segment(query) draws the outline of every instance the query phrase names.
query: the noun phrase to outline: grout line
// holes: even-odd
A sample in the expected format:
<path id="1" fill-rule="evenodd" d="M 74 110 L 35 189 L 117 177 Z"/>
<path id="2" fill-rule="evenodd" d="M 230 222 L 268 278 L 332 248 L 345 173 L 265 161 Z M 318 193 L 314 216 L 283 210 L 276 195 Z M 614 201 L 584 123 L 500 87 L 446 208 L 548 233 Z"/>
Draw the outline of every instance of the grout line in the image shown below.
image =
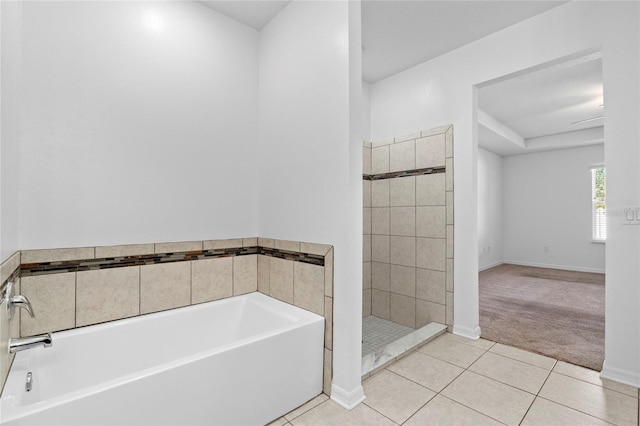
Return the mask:
<path id="1" fill-rule="evenodd" d="M 616 424 L 601 418 L 577 409 L 575 408 L 550 399 L 542 396 L 538 396 L 535 398 L 543 399 L 547 401 L 561 406 L 580 413 L 599 420 L 606 423 L 611 424 Z"/>
<path id="2" fill-rule="evenodd" d="M 638 398 L 637 396 L 633 396 L 623 392 L 613 389 L 585 380 L 563 373 L 553 370 L 550 371 L 553 372 L 553 373 L 576 380 L 580 381 L 581 382 L 600 387 L 609 391 L 615 392 L 620 394 L 626 396 L 633 398 Z M 556 361 L 556 363 L 554 366 L 555 369 L 555 365 L 560 361 Z M 585 368 L 587 367 L 584 367 L 579 366 L 577 367 Z M 639 404 L 639 410 L 640 408 L 640 402 Z M 572 364 L 570 365 L 574 365 L 576 364 Z"/>

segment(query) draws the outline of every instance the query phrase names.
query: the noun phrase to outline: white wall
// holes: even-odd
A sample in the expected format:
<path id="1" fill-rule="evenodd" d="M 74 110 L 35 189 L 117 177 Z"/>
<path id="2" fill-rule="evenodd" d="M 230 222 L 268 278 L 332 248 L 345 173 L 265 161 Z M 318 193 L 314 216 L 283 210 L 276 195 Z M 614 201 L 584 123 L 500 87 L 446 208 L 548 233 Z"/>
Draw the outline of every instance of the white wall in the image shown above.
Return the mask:
<path id="1" fill-rule="evenodd" d="M 363 81 L 362 84 L 362 106 L 363 104 L 362 113 L 362 137 L 363 141 L 371 142 L 371 116 L 370 93 L 370 84 Z"/>
<path id="2" fill-rule="evenodd" d="M 591 272 L 605 272 L 605 245 L 592 242 L 591 189 L 591 166 L 604 163 L 604 144 L 585 147 L 512 156 L 504 158 L 504 202 L 505 262 L 510 263 Z"/>
<path id="3" fill-rule="evenodd" d="M 0 87 L 1 98 L 0 117 L 0 264 L 18 249 L 18 194 L 19 174 L 18 170 L 19 154 L 21 63 L 21 47 L 22 2 L 0 2 L 0 25 L 1 31 L 0 38 L 1 42 Z"/>
<path id="4" fill-rule="evenodd" d="M 335 264 L 334 277 L 334 371 L 332 397 L 345 406 L 359 402 L 363 395 L 360 383 L 361 331 L 360 307 L 362 303 L 361 290 L 362 237 L 361 130 L 362 107 L 360 101 L 362 94 L 360 67 L 360 2 L 321 2 L 294 1 L 287 6 L 261 31 L 260 46 L 260 205 L 260 236 L 291 240 L 316 242 L 334 245 Z M 352 55 L 356 43 L 358 55 Z"/>
<path id="5" fill-rule="evenodd" d="M 117 244 L 246 236 L 257 235 L 258 43 L 258 32 L 195 2 L 24 2 L 23 37 L 24 96 L 20 153 L 20 249 Z"/>
<path id="6" fill-rule="evenodd" d="M 640 128 L 637 118 L 640 114 L 639 98 L 634 95 L 640 92 L 640 5 L 636 2 L 570 2 L 537 16 L 372 85 L 371 90 L 371 136 L 374 140 L 446 124 L 454 124 L 455 192 L 455 332 L 469 336 L 480 335 L 478 312 L 477 156 L 477 128 L 475 117 L 477 106 L 477 92 L 475 85 L 541 64 L 601 46 L 603 57 L 603 75 L 606 105 L 605 152 L 608 174 L 608 205 L 610 212 L 621 210 L 624 206 L 640 206 Z M 603 376 L 640 386 L 640 251 L 640 227 L 623 226 L 619 217 L 608 222 L 607 261 L 607 285 L 606 360 Z"/>
<path id="7" fill-rule="evenodd" d="M 479 270 L 483 270 L 503 263 L 503 158 L 495 153 L 479 148 L 478 153 L 478 250 L 479 257 L 478 262 Z"/>

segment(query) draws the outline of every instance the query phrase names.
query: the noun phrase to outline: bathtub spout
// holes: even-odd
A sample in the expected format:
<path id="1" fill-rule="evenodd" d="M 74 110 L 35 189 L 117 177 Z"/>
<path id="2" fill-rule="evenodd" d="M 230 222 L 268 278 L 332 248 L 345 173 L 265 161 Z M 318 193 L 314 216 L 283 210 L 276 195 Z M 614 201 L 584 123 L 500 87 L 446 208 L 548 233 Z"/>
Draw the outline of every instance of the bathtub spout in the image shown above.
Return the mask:
<path id="1" fill-rule="evenodd" d="M 50 333 L 46 333 L 44 334 L 36 335 L 22 338 L 10 339 L 8 345 L 10 353 L 14 353 L 25 350 L 40 346 L 47 347 L 51 347 L 53 343 L 52 338 Z"/>

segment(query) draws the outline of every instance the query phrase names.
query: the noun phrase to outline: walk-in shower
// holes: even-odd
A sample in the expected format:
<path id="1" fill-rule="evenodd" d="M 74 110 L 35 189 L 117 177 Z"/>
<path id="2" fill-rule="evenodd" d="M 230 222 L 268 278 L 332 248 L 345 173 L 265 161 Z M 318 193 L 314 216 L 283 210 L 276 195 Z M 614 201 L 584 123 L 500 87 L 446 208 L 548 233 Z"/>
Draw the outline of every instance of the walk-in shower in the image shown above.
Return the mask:
<path id="1" fill-rule="evenodd" d="M 443 324 L 439 328 L 435 324 L 425 330 L 438 334 L 453 322 L 453 126 L 446 126 L 371 143 L 365 142 L 363 148 L 363 375 L 379 366 L 382 359 L 390 360 L 399 355 L 390 349 L 406 351 L 432 338 L 425 331 L 413 333 L 432 323 Z"/>

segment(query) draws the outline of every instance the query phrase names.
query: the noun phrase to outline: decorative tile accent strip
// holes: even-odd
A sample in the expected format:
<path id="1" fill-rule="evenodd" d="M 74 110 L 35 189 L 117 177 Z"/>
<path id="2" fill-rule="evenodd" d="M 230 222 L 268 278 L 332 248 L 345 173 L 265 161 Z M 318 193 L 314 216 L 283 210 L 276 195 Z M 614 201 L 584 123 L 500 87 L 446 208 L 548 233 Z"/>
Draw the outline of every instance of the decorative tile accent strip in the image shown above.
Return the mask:
<path id="1" fill-rule="evenodd" d="M 96 270 L 123 267 L 187 261 L 216 258 L 242 256 L 258 254 L 322 266 L 324 266 L 324 256 L 309 254 L 256 246 L 244 247 L 178 252 L 102 258 L 98 259 L 75 260 L 24 264 L 20 265 L 20 276 L 31 276 L 47 274 Z"/>
<path id="2" fill-rule="evenodd" d="M 388 179 L 400 177 L 418 176 L 423 175 L 441 173 L 445 173 L 446 169 L 445 167 L 435 167 L 431 168 L 427 168 L 410 170 L 376 174 L 370 175 L 363 174 L 363 180 L 367 180 L 371 181 L 376 180 Z"/>

